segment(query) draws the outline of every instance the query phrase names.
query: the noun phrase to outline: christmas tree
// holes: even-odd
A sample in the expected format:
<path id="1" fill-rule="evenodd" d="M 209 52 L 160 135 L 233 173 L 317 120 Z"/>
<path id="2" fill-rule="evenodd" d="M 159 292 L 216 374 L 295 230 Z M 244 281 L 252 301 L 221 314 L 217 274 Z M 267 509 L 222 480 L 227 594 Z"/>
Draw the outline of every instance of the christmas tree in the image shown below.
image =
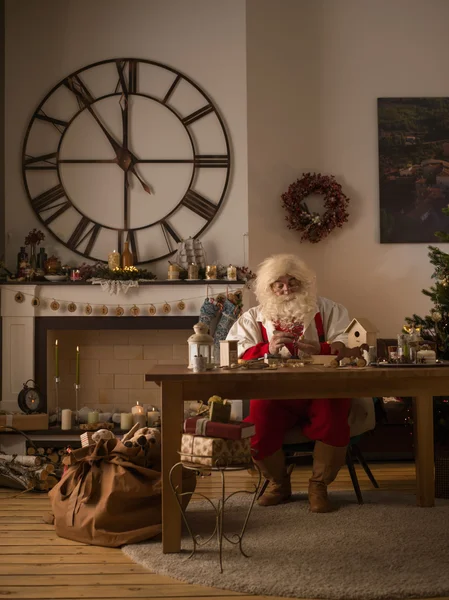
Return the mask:
<path id="1" fill-rule="evenodd" d="M 406 318 L 407 324 L 419 329 L 423 340 L 435 342 L 438 359 L 449 360 L 449 254 L 434 246 L 429 246 L 429 259 L 434 268 L 432 276 L 434 283 L 429 289 L 423 289 L 422 293 L 430 298 L 433 304 L 430 314 L 422 317 L 415 314 L 411 317 Z M 440 454 L 449 453 L 449 392 L 447 396 L 434 397 L 434 421 L 435 443 Z M 435 234 L 442 242 L 449 242 L 449 233 L 440 231 Z M 445 215 L 449 216 L 449 206 L 442 211 Z"/>

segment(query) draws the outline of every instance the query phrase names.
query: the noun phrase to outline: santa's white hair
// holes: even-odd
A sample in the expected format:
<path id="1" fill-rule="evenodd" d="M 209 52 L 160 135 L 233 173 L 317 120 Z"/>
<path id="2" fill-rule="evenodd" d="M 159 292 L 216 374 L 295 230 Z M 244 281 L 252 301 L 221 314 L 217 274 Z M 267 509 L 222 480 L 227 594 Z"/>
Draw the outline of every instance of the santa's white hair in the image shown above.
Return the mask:
<path id="1" fill-rule="evenodd" d="M 302 322 L 309 321 L 316 311 L 317 302 L 316 277 L 312 270 L 300 259 L 294 254 L 278 254 L 273 255 L 262 262 L 259 266 L 255 283 L 254 291 L 260 306 L 260 310 L 265 318 L 272 321 L 290 322 Z M 272 284 L 280 278 L 286 276 L 296 278 L 300 283 L 300 288 L 286 295 L 277 296 L 272 289 Z"/>

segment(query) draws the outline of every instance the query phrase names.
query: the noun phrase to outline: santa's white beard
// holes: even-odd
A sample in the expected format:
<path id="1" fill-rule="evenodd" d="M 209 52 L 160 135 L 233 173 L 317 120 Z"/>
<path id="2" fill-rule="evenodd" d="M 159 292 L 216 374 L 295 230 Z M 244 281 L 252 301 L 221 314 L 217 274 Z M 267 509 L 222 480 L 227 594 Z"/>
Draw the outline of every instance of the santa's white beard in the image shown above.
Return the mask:
<path id="1" fill-rule="evenodd" d="M 261 307 L 261 312 L 265 318 L 274 322 L 278 322 L 290 324 L 293 323 L 303 323 L 310 320 L 310 315 L 316 311 L 316 301 L 314 297 L 309 294 L 297 293 L 293 293 L 286 295 L 278 296 L 273 293 L 271 297 L 267 299 Z"/>

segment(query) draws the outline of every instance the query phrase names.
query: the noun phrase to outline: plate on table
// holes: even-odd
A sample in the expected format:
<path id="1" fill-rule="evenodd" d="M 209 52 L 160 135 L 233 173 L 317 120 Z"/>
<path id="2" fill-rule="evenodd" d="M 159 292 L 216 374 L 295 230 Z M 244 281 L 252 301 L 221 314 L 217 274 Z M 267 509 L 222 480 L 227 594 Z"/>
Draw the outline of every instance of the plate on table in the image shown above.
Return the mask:
<path id="1" fill-rule="evenodd" d="M 67 276 L 65 275 L 44 275 L 45 279 L 51 282 L 58 282 L 67 280 Z"/>

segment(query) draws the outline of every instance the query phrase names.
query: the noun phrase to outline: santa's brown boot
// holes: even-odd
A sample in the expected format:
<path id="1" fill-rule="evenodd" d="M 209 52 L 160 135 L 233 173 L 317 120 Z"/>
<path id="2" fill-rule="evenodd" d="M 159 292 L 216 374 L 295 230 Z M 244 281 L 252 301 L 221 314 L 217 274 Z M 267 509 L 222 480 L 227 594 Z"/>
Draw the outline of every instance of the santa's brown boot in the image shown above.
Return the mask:
<path id="1" fill-rule="evenodd" d="M 291 497 L 291 489 L 290 476 L 286 468 L 284 454 L 281 449 L 270 456 L 266 457 L 262 460 L 254 460 L 255 464 L 259 467 L 263 476 L 269 480 L 269 484 L 261 497 L 257 501 L 260 506 L 271 506 L 279 504 L 287 500 Z"/>
<path id="2" fill-rule="evenodd" d="M 339 447 L 331 446 L 317 440 L 315 444 L 313 459 L 313 474 L 309 481 L 308 495 L 311 512 L 321 513 L 333 511 L 333 507 L 328 498 L 327 490 L 327 486 L 334 481 L 340 469 L 345 463 L 347 447 Z"/>

